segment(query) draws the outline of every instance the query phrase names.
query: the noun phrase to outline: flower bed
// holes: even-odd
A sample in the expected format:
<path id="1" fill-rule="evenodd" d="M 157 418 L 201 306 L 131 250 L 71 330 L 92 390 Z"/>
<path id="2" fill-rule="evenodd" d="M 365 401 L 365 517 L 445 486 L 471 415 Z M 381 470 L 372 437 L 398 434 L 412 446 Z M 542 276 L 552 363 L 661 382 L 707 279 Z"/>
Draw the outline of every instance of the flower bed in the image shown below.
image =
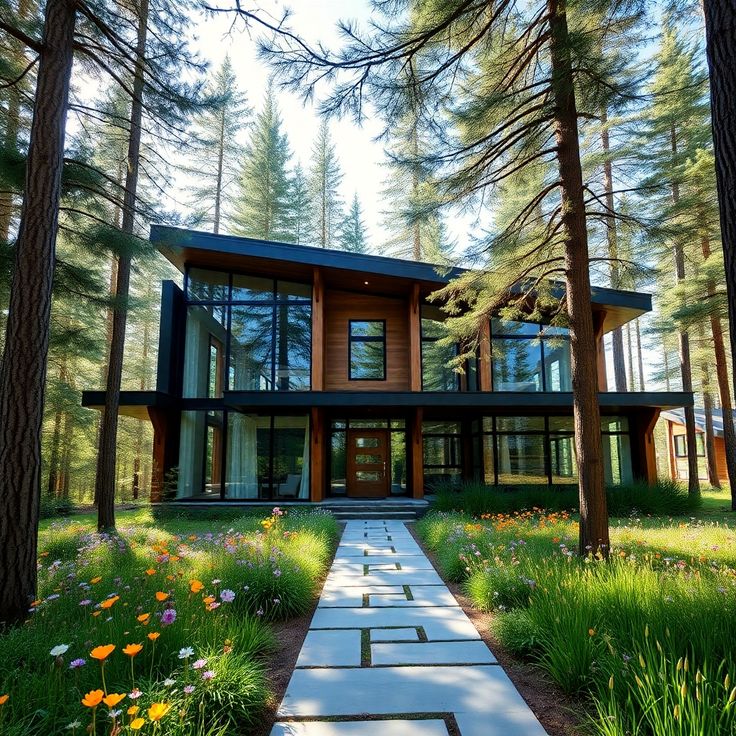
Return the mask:
<path id="1" fill-rule="evenodd" d="M 157 525 L 147 512 L 135 512 L 132 523 L 122 522 L 116 535 L 91 533 L 89 525 L 73 521 L 54 524 L 40 536 L 39 599 L 33 602 L 29 622 L 0 636 L 0 733 L 11 735 L 154 733 L 209 736 L 238 732 L 257 720 L 270 695 L 262 661 L 276 643 L 268 622 L 305 613 L 316 595 L 318 582 L 326 571 L 338 537 L 338 527 L 331 515 L 322 512 L 284 514 L 278 509 L 266 520 L 252 517 L 230 522 L 227 528 L 215 531 L 213 522 L 177 521 Z"/>
<path id="2" fill-rule="evenodd" d="M 736 732 L 736 568 L 736 530 L 728 523 L 691 520 L 625 520 L 612 528 L 611 560 L 607 563 L 590 555 L 581 559 L 576 552 L 579 525 L 570 513 L 534 510 L 509 514 L 485 515 L 478 519 L 459 514 L 433 513 L 418 523 L 418 533 L 435 554 L 446 577 L 461 582 L 476 607 L 493 613 L 494 633 L 511 652 L 535 662 L 565 691 L 588 693 L 593 703 L 591 721 L 593 732 L 613 736 L 636 733 L 657 736 L 693 734 L 724 735 Z"/>

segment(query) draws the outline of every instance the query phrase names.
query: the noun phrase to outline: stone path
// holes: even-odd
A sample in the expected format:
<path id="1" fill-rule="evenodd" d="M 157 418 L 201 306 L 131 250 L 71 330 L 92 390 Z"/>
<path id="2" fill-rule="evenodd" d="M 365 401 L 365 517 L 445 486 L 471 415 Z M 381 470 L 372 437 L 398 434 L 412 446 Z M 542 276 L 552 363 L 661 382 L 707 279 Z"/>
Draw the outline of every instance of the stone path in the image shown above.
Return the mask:
<path id="1" fill-rule="evenodd" d="M 348 521 L 290 682 L 280 706 L 272 736 L 448 736 L 448 725 L 454 724 L 463 736 L 545 736 L 544 730 L 401 521 Z"/>

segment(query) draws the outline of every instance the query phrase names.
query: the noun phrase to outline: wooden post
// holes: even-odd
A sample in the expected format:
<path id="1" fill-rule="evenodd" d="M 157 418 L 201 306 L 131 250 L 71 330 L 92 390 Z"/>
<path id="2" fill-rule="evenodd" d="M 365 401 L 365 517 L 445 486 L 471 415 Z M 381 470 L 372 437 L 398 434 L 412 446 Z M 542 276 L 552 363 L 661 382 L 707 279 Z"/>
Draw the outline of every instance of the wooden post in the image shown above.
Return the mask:
<path id="1" fill-rule="evenodd" d="M 492 391 L 491 358 L 491 346 L 490 323 L 489 319 L 484 319 L 480 332 L 479 343 L 479 375 L 479 386 L 481 391 Z"/>
<path id="2" fill-rule="evenodd" d="M 603 337 L 603 333 L 606 314 L 606 311 L 595 311 L 593 314 L 593 320 L 596 344 L 596 355 L 598 382 L 598 391 L 603 392 L 608 392 L 607 375 L 605 353 L 605 346 Z"/>
<path id="3" fill-rule="evenodd" d="M 415 409 L 410 435 L 411 489 L 411 497 L 419 499 L 424 498 L 423 450 L 422 427 L 423 411 L 421 408 Z"/>
<path id="4" fill-rule="evenodd" d="M 654 439 L 654 428 L 658 420 L 661 410 L 658 408 L 653 408 L 647 422 L 642 422 L 644 431 L 643 442 L 644 457 L 643 458 L 645 466 L 644 471 L 644 476 L 648 484 L 652 485 L 656 484 L 658 479 L 656 457 L 656 451 Z"/>
<path id="5" fill-rule="evenodd" d="M 148 407 L 148 414 L 154 430 L 152 461 L 152 473 L 151 478 L 150 501 L 156 503 L 164 500 L 165 483 L 167 473 L 178 465 L 179 459 L 179 414 L 174 412 L 152 407 Z"/>
<path id="6" fill-rule="evenodd" d="M 422 391 L 421 348 L 421 321 L 420 288 L 418 283 L 413 283 L 410 299 L 409 308 L 409 333 L 410 355 L 410 391 Z"/>
<path id="7" fill-rule="evenodd" d="M 325 498 L 325 457 L 326 456 L 324 422 L 324 409 L 313 407 L 311 411 L 310 454 L 310 501 L 319 502 Z"/>
<path id="8" fill-rule="evenodd" d="M 311 387 L 312 391 L 324 391 L 324 283 L 321 269 L 315 267 L 313 271 L 312 316 Z"/>

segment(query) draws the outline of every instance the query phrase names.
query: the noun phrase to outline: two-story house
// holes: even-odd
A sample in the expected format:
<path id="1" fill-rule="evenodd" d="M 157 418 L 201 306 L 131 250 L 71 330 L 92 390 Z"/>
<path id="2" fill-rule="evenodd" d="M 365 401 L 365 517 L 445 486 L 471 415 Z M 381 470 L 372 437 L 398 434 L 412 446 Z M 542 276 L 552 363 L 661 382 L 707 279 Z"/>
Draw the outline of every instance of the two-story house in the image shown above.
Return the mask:
<path id="1" fill-rule="evenodd" d="M 288 499 L 423 497 L 425 489 L 473 478 L 492 484 L 576 482 L 567 330 L 538 323 L 490 320 L 484 327 L 477 356 L 461 375 L 445 367 L 454 350 L 439 342 L 443 313 L 425 298 L 459 272 L 441 273 L 430 264 L 159 226 L 152 226 L 151 240 L 184 275 L 184 290 L 169 280 L 163 284 L 156 391 L 121 393 L 121 413 L 151 420 L 154 428 L 154 480 L 151 498 L 160 501 L 164 492 L 183 500 L 282 501 Z M 692 395 L 681 393 L 607 393 L 603 335 L 651 309 L 650 295 L 595 287 L 592 300 L 599 341 L 598 360 L 606 479 L 612 484 L 656 477 L 652 430 L 661 410 L 690 404 Z M 104 393 L 89 390 L 82 399 L 87 407 L 101 407 Z"/>

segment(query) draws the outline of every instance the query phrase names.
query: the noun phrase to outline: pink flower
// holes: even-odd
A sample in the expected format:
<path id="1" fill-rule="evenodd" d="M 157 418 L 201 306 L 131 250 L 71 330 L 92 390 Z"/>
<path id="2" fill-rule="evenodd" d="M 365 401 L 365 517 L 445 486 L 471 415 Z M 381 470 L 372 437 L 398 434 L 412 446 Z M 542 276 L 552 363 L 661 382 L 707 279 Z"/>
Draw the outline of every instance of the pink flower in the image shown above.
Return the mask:
<path id="1" fill-rule="evenodd" d="M 202 679 L 207 681 L 211 680 L 215 677 L 215 673 L 211 670 L 207 670 L 202 673 Z"/>
<path id="2" fill-rule="evenodd" d="M 191 666 L 195 669 L 201 669 L 207 664 L 207 660 L 205 659 L 197 659 Z"/>

